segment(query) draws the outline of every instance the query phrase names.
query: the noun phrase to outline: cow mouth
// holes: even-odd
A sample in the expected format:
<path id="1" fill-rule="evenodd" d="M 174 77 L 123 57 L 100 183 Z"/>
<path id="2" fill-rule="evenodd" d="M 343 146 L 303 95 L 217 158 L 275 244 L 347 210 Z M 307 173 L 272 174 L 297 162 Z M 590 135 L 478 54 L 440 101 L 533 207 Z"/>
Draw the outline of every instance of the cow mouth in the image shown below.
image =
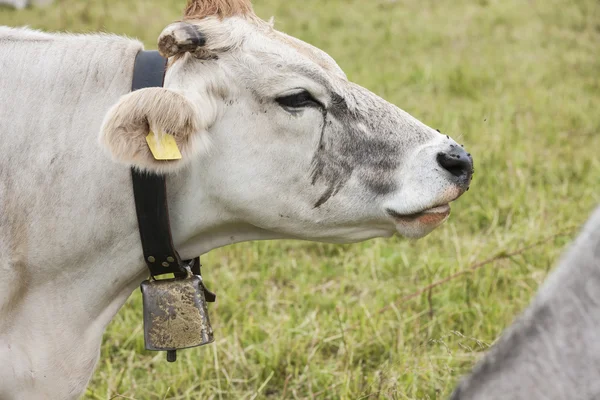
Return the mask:
<path id="1" fill-rule="evenodd" d="M 404 223 L 417 221 L 426 224 L 434 224 L 439 223 L 449 216 L 451 209 L 449 204 L 443 204 L 427 209 L 415 213 L 407 214 L 402 214 L 396 211 L 391 209 L 386 209 L 387 213 L 398 222 Z"/>

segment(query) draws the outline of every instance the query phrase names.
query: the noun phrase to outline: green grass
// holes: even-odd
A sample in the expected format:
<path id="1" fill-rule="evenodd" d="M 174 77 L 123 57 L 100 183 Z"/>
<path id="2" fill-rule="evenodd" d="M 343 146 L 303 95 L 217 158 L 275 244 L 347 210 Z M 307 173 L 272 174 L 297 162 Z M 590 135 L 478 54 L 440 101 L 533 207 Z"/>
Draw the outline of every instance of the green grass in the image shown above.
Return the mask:
<path id="1" fill-rule="evenodd" d="M 443 399 L 516 315 L 526 306 L 575 232 L 556 237 L 515 257 L 503 258 L 406 301 L 400 299 L 481 260 L 528 245 L 565 228 L 581 225 L 600 198 L 600 4 L 597 0 L 528 1 L 514 0 L 326 0 L 256 0 L 255 9 L 262 18 L 276 17 L 276 27 L 326 50 L 336 59 L 351 79 L 390 100 L 426 123 L 448 133 L 465 145 L 474 156 L 477 171 L 470 191 L 455 204 L 450 222 L 417 243 L 398 238 L 341 246 L 283 241 L 241 244 L 211 252 L 203 260 L 206 281 L 218 294 L 218 302 L 209 307 L 216 337 L 216 344 L 180 352 L 178 363 L 166 364 L 164 355 L 143 351 L 141 304 L 137 290 L 106 331 L 100 363 L 84 398 L 189 399 L 319 398 L 324 399 L 390 398 L 397 399 Z M 184 1 L 64 0 L 49 8 L 16 12 L 0 7 L 0 23 L 55 30 L 86 31 L 104 30 L 140 38 L 152 49 L 162 27 L 179 17 Z"/>

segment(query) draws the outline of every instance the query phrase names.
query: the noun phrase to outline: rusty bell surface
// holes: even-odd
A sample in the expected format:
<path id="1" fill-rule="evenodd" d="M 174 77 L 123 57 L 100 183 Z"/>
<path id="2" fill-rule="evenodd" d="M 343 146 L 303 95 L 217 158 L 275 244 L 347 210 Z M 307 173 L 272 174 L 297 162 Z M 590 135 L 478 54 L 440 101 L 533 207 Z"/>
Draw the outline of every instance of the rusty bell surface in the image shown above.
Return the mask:
<path id="1" fill-rule="evenodd" d="M 190 275 L 184 279 L 146 280 L 140 285 L 143 297 L 144 323 L 144 336 L 146 349 L 156 351 L 171 351 L 208 344 L 214 341 L 213 332 L 209 319 L 205 291 L 201 277 L 197 275 Z"/>

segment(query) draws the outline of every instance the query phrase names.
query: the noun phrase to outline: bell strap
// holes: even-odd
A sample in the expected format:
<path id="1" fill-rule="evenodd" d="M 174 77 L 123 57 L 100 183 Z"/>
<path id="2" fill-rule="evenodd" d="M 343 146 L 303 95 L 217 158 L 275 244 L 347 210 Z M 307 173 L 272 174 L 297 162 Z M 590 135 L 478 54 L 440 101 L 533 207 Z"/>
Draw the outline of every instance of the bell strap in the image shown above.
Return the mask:
<path id="1" fill-rule="evenodd" d="M 144 258 L 152 277 L 169 273 L 173 273 L 178 277 L 183 277 L 187 275 L 186 267 L 190 267 L 195 275 L 200 275 L 200 264 L 199 257 L 192 260 L 182 261 L 173 244 L 169 219 L 167 198 L 166 177 L 151 172 L 141 171 L 133 167 L 131 172 L 137 217 Z M 137 54 L 135 62 L 132 85 L 132 91 L 150 87 L 163 87 L 167 61 L 156 51 L 141 51 Z"/>

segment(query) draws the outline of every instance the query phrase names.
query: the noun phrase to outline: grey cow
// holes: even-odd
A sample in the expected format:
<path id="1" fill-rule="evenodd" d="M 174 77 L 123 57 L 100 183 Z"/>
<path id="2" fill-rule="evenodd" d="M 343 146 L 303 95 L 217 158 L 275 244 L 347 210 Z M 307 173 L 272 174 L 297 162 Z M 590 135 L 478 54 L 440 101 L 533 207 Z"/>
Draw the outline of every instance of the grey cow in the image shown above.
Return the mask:
<path id="1" fill-rule="evenodd" d="M 518 320 L 505 332 L 500 340 L 456 389 L 450 400 L 492 400 L 499 399 L 522 400 L 583 400 L 600 399 L 600 207 L 598 207 L 577 238 L 543 286 L 532 303 Z"/>

